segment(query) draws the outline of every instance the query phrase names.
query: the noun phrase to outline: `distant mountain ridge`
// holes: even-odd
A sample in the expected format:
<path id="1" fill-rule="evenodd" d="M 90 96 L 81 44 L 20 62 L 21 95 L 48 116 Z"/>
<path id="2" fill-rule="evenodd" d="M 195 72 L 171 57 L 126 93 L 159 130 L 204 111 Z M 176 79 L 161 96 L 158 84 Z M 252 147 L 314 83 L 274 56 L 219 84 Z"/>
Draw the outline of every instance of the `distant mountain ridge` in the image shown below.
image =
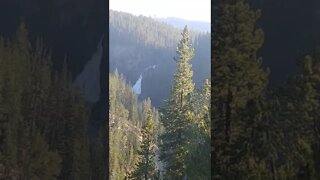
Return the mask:
<path id="1" fill-rule="evenodd" d="M 196 31 L 209 32 L 211 31 L 211 23 L 209 22 L 198 21 L 188 20 L 183 19 L 174 17 L 161 18 L 157 18 L 157 17 L 153 19 L 160 21 L 160 22 L 164 22 L 174 26 L 179 29 L 184 29 L 182 28 L 186 25 L 188 25 L 189 28 Z"/>

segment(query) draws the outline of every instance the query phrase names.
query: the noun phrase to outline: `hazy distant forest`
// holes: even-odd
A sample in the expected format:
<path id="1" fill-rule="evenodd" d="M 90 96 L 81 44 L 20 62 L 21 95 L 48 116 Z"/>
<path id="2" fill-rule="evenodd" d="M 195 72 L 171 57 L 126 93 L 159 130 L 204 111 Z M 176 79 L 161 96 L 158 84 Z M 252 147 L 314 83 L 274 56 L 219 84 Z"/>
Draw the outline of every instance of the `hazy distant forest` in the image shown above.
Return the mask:
<path id="1" fill-rule="evenodd" d="M 121 12 L 110 10 L 109 15 L 109 31 L 110 41 L 109 60 L 110 72 L 117 70 L 124 74 L 128 82 L 133 86 L 138 79 L 140 75 L 143 71 L 143 76 L 141 87 L 142 91 L 139 97 L 140 101 L 149 97 L 152 99 L 152 106 L 159 107 L 164 105 L 164 99 L 168 99 L 170 92 L 170 85 L 175 70 L 177 66 L 173 59 L 179 39 L 181 39 L 181 30 L 173 26 L 145 16 L 135 16 L 128 13 Z M 201 86 L 206 78 L 210 78 L 210 32 L 201 32 L 193 30 L 189 28 L 190 34 L 190 42 L 195 50 L 193 59 L 190 61 L 194 75 L 192 78 L 196 85 Z M 156 65 L 156 68 L 144 72 L 145 67 Z"/>

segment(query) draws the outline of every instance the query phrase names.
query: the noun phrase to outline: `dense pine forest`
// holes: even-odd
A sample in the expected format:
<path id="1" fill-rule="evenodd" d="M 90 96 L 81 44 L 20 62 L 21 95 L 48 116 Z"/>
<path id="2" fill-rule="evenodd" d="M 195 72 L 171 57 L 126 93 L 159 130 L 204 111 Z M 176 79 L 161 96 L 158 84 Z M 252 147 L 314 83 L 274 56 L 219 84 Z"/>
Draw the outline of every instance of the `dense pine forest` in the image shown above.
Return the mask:
<path id="1" fill-rule="evenodd" d="M 85 102 L 82 94 L 82 90 L 73 86 L 70 73 L 67 70 L 67 65 L 65 62 L 62 71 L 54 71 L 52 65 L 50 51 L 44 47 L 40 38 L 35 44 L 30 43 L 28 36 L 28 32 L 23 23 L 17 31 L 14 39 L 10 39 L 0 38 L 0 179 L 90 179 L 94 173 L 96 175 L 103 173 L 104 169 L 91 169 L 91 153 L 89 143 L 87 128 L 88 124 L 89 108 Z"/>
<path id="2" fill-rule="evenodd" d="M 262 62 L 271 60 L 259 58 L 259 51 L 263 48 L 264 40 L 264 34 L 263 29 L 258 28 L 257 23 L 262 12 L 251 8 L 247 0 L 221 1 L 215 4 L 212 40 L 212 105 L 212 125 L 212 154 L 213 162 L 211 171 L 213 179 L 222 180 L 246 179 L 298 180 L 302 179 L 309 180 L 320 179 L 319 171 L 320 167 L 320 143 L 320 123 L 319 119 L 320 115 L 320 70 L 319 51 L 315 50 L 291 60 L 296 62 L 296 72 L 277 88 L 268 84 L 273 70 L 262 66 Z"/>
<path id="3" fill-rule="evenodd" d="M 122 74 L 120 75 L 117 70 L 115 72 L 109 75 L 109 94 L 110 92 L 109 101 L 110 105 L 109 114 L 109 148 L 110 146 L 109 173 L 111 179 L 124 179 L 128 174 L 133 172 L 136 163 L 139 155 L 138 154 L 140 144 L 143 139 L 142 128 L 145 122 L 150 118 L 150 122 L 154 123 L 154 128 L 159 127 L 159 112 L 154 108 L 152 108 L 150 99 L 146 99 L 141 102 L 137 102 L 137 96 L 132 89 L 127 83 Z M 155 145 L 155 141 L 152 141 L 153 145 Z M 155 132 L 152 136 L 156 136 Z"/>
<path id="4" fill-rule="evenodd" d="M 45 1 L 31 0 L 26 1 L 14 0 L 0 1 L 0 115 L 0 179 L 25 179 L 87 179 L 104 180 L 108 178 L 107 162 L 108 164 L 107 135 L 106 127 L 108 118 L 107 114 L 108 80 L 108 39 L 107 34 L 108 14 L 107 7 L 108 1 L 102 0 L 49 0 Z M 88 68 L 93 59 L 97 62 L 93 68 Z"/>

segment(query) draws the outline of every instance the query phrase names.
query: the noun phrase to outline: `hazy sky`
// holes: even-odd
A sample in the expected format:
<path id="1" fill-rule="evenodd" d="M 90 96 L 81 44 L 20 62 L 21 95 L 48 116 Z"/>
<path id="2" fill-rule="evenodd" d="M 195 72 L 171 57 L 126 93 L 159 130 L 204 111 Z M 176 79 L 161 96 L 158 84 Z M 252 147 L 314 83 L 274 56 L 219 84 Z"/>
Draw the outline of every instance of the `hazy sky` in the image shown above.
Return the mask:
<path id="1" fill-rule="evenodd" d="M 155 16 L 158 17 L 175 17 L 190 20 L 194 20 L 201 21 L 210 22 L 211 14 L 211 0 L 109 0 L 109 9 L 116 10 L 131 13 L 135 15 Z"/>

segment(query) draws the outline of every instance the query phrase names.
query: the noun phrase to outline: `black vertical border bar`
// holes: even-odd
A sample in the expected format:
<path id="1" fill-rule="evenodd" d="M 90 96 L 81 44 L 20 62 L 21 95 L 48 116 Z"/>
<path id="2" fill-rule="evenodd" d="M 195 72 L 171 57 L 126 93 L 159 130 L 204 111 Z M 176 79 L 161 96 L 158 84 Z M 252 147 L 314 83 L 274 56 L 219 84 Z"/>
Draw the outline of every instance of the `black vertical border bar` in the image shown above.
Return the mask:
<path id="1" fill-rule="evenodd" d="M 214 171 L 213 166 L 214 160 L 213 156 L 214 148 L 213 139 L 212 141 L 213 133 L 213 124 L 212 120 L 214 116 L 213 111 L 213 97 L 212 88 L 214 85 L 214 83 L 212 79 L 213 71 L 213 43 L 213 36 L 214 32 L 213 30 L 214 26 L 214 22 L 215 6 L 217 0 L 211 0 L 211 18 L 210 23 L 211 21 L 211 59 L 211 72 L 210 70 L 211 76 L 211 107 L 210 113 L 211 119 L 210 118 L 211 132 L 211 179 L 213 179 Z"/>
<path id="2" fill-rule="evenodd" d="M 105 25 L 106 29 L 103 41 L 103 60 L 101 66 L 101 79 L 107 78 L 106 84 L 102 84 L 102 89 L 107 90 L 103 92 L 101 92 L 102 98 L 104 101 L 104 112 L 103 114 L 105 118 L 106 122 L 105 134 L 105 138 L 102 138 L 106 141 L 104 143 L 105 147 L 104 147 L 106 154 L 105 152 L 106 168 L 106 175 L 105 179 L 109 179 L 109 118 L 108 114 L 109 110 L 109 0 L 105 0 L 107 5 L 106 9 L 107 15 L 107 21 L 106 19 L 107 24 Z"/>

